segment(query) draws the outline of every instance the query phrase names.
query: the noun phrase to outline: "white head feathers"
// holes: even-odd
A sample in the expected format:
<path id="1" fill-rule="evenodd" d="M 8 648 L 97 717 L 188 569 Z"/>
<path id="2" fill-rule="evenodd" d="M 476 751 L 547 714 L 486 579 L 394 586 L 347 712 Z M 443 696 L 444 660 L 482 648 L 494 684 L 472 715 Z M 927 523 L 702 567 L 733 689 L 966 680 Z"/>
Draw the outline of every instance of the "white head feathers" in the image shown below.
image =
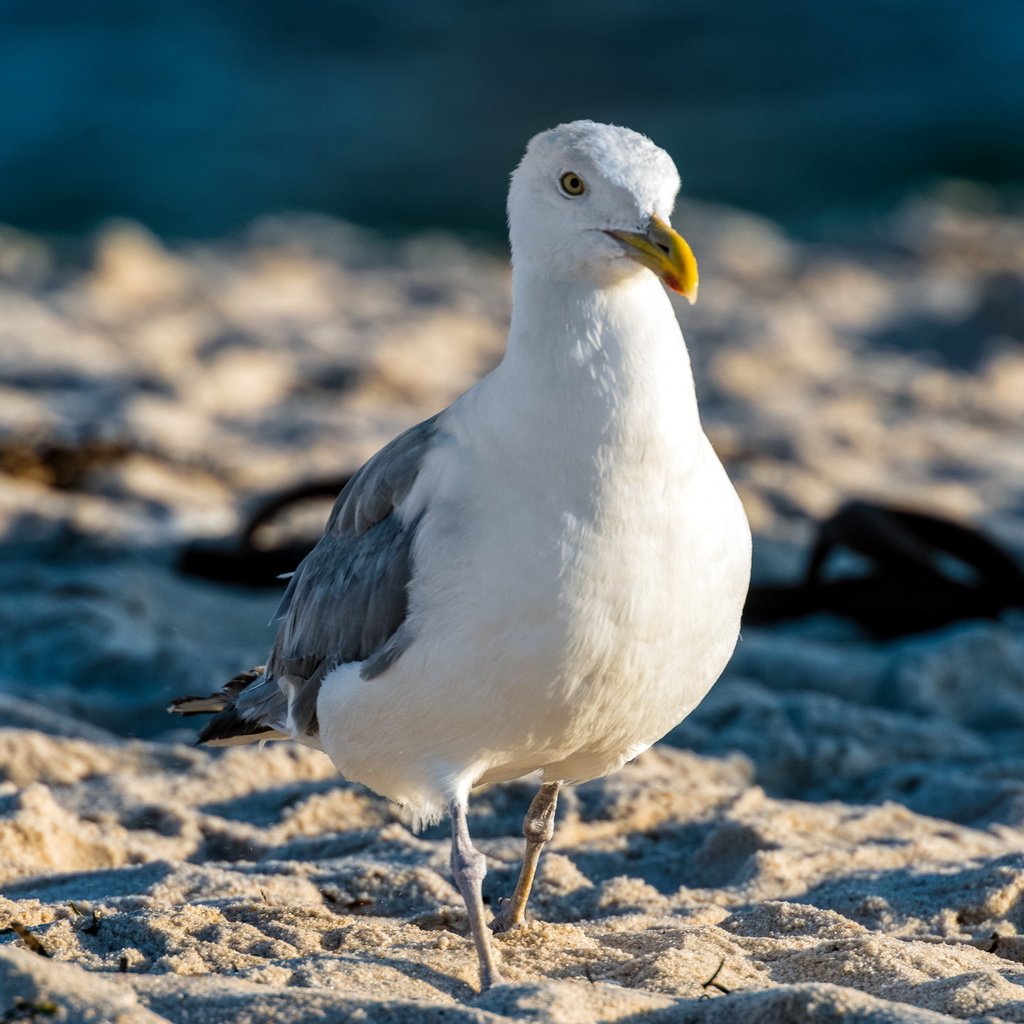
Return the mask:
<path id="1" fill-rule="evenodd" d="M 678 173 L 670 156 L 645 136 L 625 128 L 583 120 L 564 124 L 534 136 L 512 178 L 507 206 L 514 267 L 528 266 L 549 278 L 591 278 L 599 287 L 642 270 L 607 231 L 646 232 L 652 215 L 668 222 L 680 184 Z"/>

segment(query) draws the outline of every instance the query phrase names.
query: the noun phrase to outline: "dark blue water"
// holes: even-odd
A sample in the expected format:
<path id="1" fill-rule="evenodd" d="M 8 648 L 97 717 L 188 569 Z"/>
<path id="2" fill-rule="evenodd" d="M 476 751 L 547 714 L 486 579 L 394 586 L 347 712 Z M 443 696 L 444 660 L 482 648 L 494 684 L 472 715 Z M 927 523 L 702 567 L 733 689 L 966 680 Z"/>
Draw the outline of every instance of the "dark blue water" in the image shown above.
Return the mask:
<path id="1" fill-rule="evenodd" d="M 261 212 L 290 208 L 321 209 L 366 223 L 400 227 L 429 224 L 500 233 L 506 178 L 532 132 L 580 115 L 627 124 L 652 135 L 677 158 L 689 193 L 738 204 L 799 225 L 836 211 L 871 212 L 936 176 L 958 175 L 1002 185 L 1024 182 L 1024 0 L 771 0 L 565 3 L 449 0 L 376 3 L 338 0 L 0 0 L 0 219 L 40 230 L 83 231 L 111 213 L 137 217 L 167 235 L 208 235 L 234 229 Z"/>

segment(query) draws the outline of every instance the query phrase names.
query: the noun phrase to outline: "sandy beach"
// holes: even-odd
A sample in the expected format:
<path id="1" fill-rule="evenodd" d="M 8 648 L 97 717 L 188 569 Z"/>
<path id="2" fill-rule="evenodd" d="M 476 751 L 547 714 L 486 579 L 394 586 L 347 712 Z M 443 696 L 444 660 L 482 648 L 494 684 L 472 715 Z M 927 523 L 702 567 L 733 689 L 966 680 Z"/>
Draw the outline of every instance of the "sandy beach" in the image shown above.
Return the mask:
<path id="1" fill-rule="evenodd" d="M 394 806 L 337 777 L 324 755 L 289 743 L 209 752 L 190 746 L 196 729 L 163 713 L 171 697 L 206 691 L 265 657 L 278 590 L 214 584 L 178 570 L 184 545 L 232 537 L 268 493 L 350 472 L 399 430 L 440 409 L 499 360 L 509 311 L 506 257 L 439 234 L 394 241 L 317 215 L 263 219 L 235 240 L 168 247 L 136 224 L 115 223 L 70 252 L 34 235 L 0 232 L 0 1021 L 317 1022 L 857 1022 L 1024 1021 L 1024 609 L 879 643 L 836 617 L 745 628 L 734 661 L 698 711 L 619 774 L 568 791 L 535 889 L 530 923 L 496 942 L 509 983 L 481 995 L 460 900 L 449 877 L 446 825 L 415 834 Z M 985 194 L 959 189 L 905 203 L 870 235 L 837 246 L 796 242 L 769 222 L 726 209 L 685 203 L 675 218 L 701 259 L 701 302 L 680 308 L 708 433 L 736 482 L 755 533 L 755 581 L 797 580 L 819 520 L 854 496 L 908 505 L 981 527 L 1024 560 L 1024 220 L 995 209 Z M 472 802 L 471 828 L 491 866 L 484 892 L 492 902 L 512 891 L 521 849 L 520 825 L 535 779 L 482 790 Z M 330 505 L 310 502 L 263 539 L 314 531 Z"/>

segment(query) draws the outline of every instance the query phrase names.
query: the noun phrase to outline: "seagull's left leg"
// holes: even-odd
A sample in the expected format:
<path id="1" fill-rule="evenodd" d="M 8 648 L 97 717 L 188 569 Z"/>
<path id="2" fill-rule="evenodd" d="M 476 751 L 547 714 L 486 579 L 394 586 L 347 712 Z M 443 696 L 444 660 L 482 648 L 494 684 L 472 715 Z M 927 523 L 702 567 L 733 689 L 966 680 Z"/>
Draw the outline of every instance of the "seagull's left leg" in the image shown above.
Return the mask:
<path id="1" fill-rule="evenodd" d="M 513 895 L 495 916 L 491 928 L 496 933 L 501 933 L 521 925 L 525 920 L 525 910 L 535 876 L 542 848 L 553 837 L 556 808 L 561 782 L 543 784 L 530 805 L 524 820 L 523 833 L 526 839 L 526 848 L 519 878 Z"/>
<path id="2" fill-rule="evenodd" d="M 487 989 L 503 981 L 499 972 L 491 940 L 491 933 L 484 920 L 484 908 L 482 896 L 482 882 L 486 872 L 486 859 L 472 844 L 468 828 L 465 803 L 457 799 L 449 805 L 452 827 L 451 870 L 457 886 L 463 897 L 478 958 L 482 989 Z"/>

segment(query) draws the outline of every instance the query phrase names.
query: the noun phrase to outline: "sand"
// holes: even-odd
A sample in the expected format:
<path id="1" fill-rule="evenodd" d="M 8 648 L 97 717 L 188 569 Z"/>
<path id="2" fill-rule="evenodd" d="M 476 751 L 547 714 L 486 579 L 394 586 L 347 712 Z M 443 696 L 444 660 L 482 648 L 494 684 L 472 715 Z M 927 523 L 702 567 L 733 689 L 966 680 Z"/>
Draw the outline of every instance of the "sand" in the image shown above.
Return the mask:
<path id="1" fill-rule="evenodd" d="M 319 217 L 261 221 L 242 239 L 168 248 L 134 224 L 109 225 L 88 252 L 70 253 L 9 230 L 0 239 L 0 1021 L 237 1022 L 581 1022 L 1024 1021 L 1024 612 L 879 643 L 828 617 L 745 630 L 733 664 L 700 709 L 665 740 L 616 775 L 568 791 L 525 927 L 497 940 L 508 984 L 481 995 L 460 901 L 448 876 L 445 826 L 414 834 L 395 807 L 336 776 L 324 755 L 287 743 L 209 753 L 188 745 L 194 729 L 162 714 L 169 696 L 201 691 L 260 659 L 277 595 L 185 578 L 175 566 L 183 542 L 229 534 L 266 491 L 351 469 L 402 426 L 436 410 L 498 359 L 509 305 L 503 257 L 438 235 L 395 243 Z M 682 311 L 709 431 L 738 484 L 755 529 L 755 572 L 760 581 L 795 577 L 817 518 L 851 495 L 903 501 L 979 523 L 1024 555 L 1024 222 L 964 193 L 910 203 L 856 246 L 809 246 L 738 212 L 690 205 L 677 217 L 702 260 L 702 302 Z M 483 790 L 473 801 L 471 827 L 489 861 L 488 899 L 511 893 L 521 849 L 520 825 L 535 779 Z"/>

